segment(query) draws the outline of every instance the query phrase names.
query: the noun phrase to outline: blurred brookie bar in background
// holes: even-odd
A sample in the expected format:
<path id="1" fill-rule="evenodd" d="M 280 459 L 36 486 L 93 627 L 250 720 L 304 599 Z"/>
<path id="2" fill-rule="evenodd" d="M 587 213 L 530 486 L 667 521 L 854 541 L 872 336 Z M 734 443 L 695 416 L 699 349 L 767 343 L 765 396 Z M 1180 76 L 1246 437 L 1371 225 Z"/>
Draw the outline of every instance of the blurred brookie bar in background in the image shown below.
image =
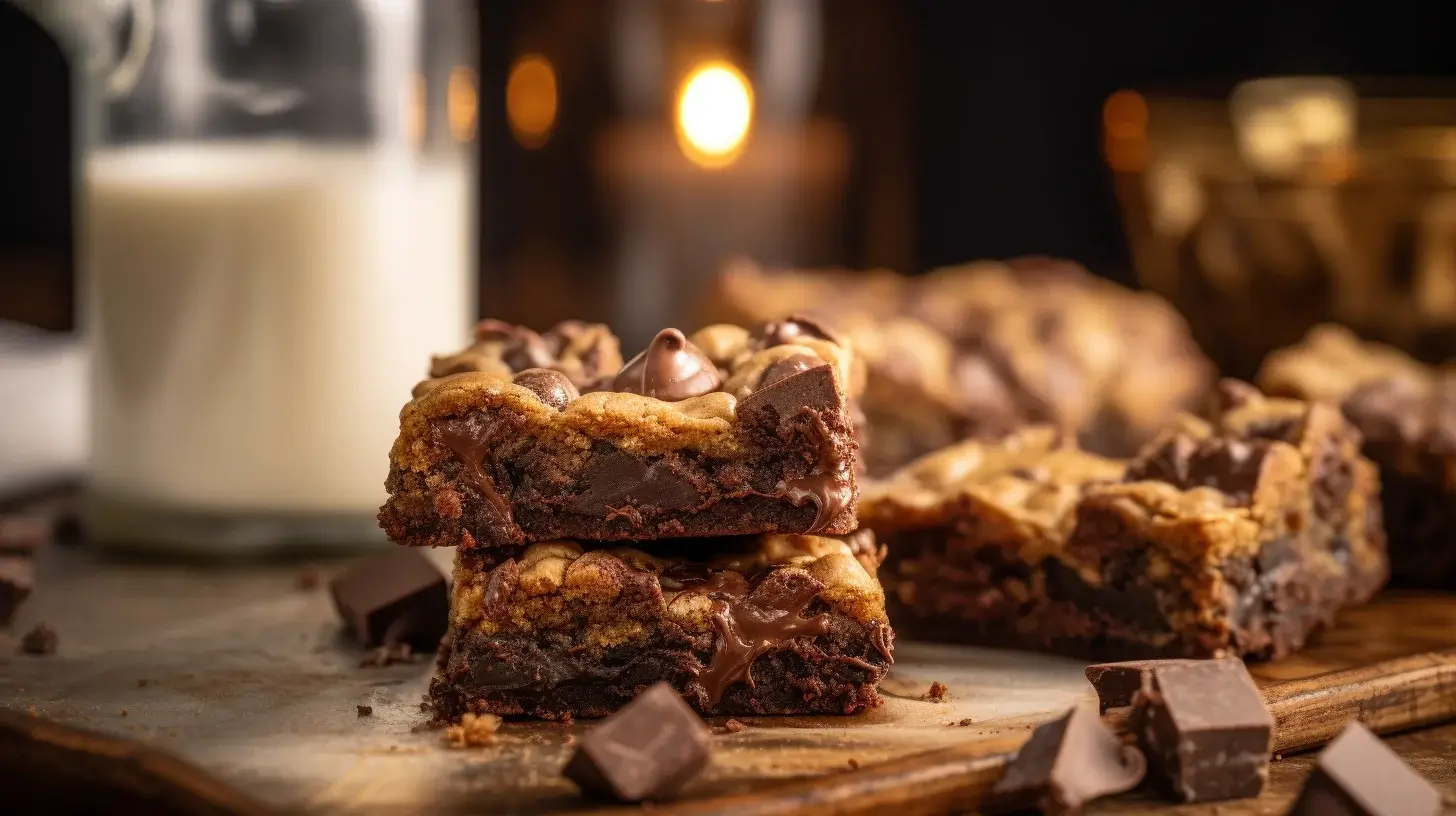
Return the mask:
<path id="1" fill-rule="evenodd" d="M 999 436 L 1029 424 L 1046 423 L 1074 433 L 1086 449 L 1111 456 L 1128 456 L 1179 412 L 1198 409 L 1213 378 L 1213 368 L 1194 344 L 1180 315 L 1158 296 L 1131 291 L 1097 277 L 1070 261 L 1035 257 L 1004 262 L 980 262 L 936 270 L 916 279 L 886 271 L 766 270 L 746 259 L 728 263 L 702 309 L 701 321 L 753 323 L 802 312 L 825 321 L 849 336 L 869 370 L 862 408 L 865 415 L 864 456 L 870 473 L 880 475 L 924 453 L 965 438 Z"/>

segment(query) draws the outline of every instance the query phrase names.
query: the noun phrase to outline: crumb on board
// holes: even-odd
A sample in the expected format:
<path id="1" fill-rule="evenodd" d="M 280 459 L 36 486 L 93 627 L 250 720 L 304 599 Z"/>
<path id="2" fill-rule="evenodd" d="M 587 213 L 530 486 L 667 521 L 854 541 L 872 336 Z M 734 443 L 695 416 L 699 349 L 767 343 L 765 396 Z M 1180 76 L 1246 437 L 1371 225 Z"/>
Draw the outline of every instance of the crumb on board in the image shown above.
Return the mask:
<path id="1" fill-rule="evenodd" d="M 139 678 L 137 681 L 137 688 L 144 688 L 148 686 L 151 681 L 146 678 Z"/>
<path id="2" fill-rule="evenodd" d="M 946 723 L 946 727 L 966 727 L 974 724 L 973 718 L 964 718 L 958 721 Z"/>
<path id="3" fill-rule="evenodd" d="M 855 770 L 859 769 L 860 765 L 857 759 L 853 758 L 849 758 L 847 761 L 848 766 L 851 770 Z"/>
<path id="4" fill-rule="evenodd" d="M 304 568 L 297 574 L 295 582 L 295 588 L 299 591 L 304 592 L 316 590 L 321 582 L 321 577 L 318 570 L 311 568 Z"/>
<path id="5" fill-rule="evenodd" d="M 947 686 L 943 683 L 939 681 L 933 681 L 923 698 L 931 701 L 940 702 L 944 700 L 949 691 Z"/>
<path id="6" fill-rule="evenodd" d="M 741 733 L 748 730 L 748 726 L 737 719 L 730 718 L 725 721 L 724 726 L 729 733 Z"/>
<path id="7" fill-rule="evenodd" d="M 372 706 L 366 705 L 356 705 L 357 716 L 360 717 L 371 716 L 373 712 Z"/>
<path id="8" fill-rule="evenodd" d="M 127 717 L 129 714 L 129 710 L 125 708 L 121 708 L 118 714 L 122 717 Z"/>
<path id="9" fill-rule="evenodd" d="M 488 746 L 494 743 L 496 733 L 502 722 L 499 716 L 491 714 L 476 715 L 471 713 L 465 713 L 458 724 L 449 726 L 443 734 L 443 739 L 453 748 L 462 748 Z"/>
<path id="10" fill-rule="evenodd" d="M 56 652 L 59 644 L 59 637 L 55 630 L 47 624 L 42 622 L 37 624 L 20 639 L 20 651 L 26 654 L 35 655 L 49 655 Z"/>

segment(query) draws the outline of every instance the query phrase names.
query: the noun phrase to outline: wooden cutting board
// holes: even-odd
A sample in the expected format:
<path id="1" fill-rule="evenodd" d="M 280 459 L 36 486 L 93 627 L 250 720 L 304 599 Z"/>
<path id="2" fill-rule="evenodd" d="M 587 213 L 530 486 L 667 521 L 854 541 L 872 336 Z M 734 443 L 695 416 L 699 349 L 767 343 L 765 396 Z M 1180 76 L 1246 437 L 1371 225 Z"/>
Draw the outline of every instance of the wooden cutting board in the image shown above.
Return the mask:
<path id="1" fill-rule="evenodd" d="M 43 619 L 60 632 L 60 652 L 47 658 L 0 655 L 0 705 L 60 723 L 145 743 L 186 759 L 269 806 L 311 812 L 561 812 L 586 805 L 557 773 L 581 724 L 508 723 L 492 747 L 463 750 L 447 748 L 437 732 L 423 730 L 419 705 L 430 671 L 427 663 L 360 669 L 360 654 L 342 640 L 323 589 L 299 590 L 295 567 L 256 567 L 210 570 L 96 563 L 83 552 L 54 550 L 41 559 L 41 590 L 23 611 L 16 633 Z M 1013 747 L 1038 723 L 1091 696 L 1079 661 L 1034 654 L 902 642 L 881 709 L 859 717 L 744 718 L 748 731 L 718 737 L 713 768 L 687 792 L 692 797 L 767 791 L 777 781 L 813 778 L 827 785 L 858 767 L 981 739 Z M 1300 678 L 1456 644 L 1456 597 L 1392 594 L 1370 606 L 1351 611 L 1313 647 L 1294 659 L 1252 668 L 1263 681 Z M 1396 740 L 1429 778 L 1456 792 L 1456 726 L 1423 732 Z M 1278 764 L 1266 797 L 1221 812 L 1280 812 L 1307 771 L 1307 759 Z M 1158 807 L 1135 798 L 1101 806 L 1112 811 Z M 950 689 L 941 702 L 921 698 L 936 680 Z M 358 705 L 370 705 L 373 715 L 357 716 Z"/>

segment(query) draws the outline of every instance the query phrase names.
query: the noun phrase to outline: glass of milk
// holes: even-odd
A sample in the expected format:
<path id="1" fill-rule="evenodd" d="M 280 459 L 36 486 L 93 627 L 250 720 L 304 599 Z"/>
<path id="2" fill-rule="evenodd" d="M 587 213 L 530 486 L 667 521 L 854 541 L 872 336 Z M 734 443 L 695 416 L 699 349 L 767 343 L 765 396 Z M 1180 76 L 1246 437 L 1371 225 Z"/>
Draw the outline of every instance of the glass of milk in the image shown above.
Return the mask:
<path id="1" fill-rule="evenodd" d="M 193 554 L 271 553 L 365 546 L 383 541 L 375 521 L 401 408 L 435 352 L 460 345 L 475 311 L 473 162 L 477 101 L 473 66 L 475 24 L 464 0 L 98 0 L 84 24 L 94 26 L 105 10 L 118 46 L 82 79 L 77 240 L 83 278 L 83 321 L 93 355 L 88 529 L 102 544 Z"/>

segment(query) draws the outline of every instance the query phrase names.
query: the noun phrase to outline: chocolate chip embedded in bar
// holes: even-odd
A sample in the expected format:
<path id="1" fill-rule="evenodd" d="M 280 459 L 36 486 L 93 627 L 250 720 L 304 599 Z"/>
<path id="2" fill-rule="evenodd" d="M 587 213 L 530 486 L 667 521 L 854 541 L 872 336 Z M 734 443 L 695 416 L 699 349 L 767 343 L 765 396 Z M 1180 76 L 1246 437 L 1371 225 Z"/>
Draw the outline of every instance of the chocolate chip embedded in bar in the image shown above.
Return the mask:
<path id="1" fill-rule="evenodd" d="M 1442 797 L 1438 790 L 1409 766 L 1374 734 L 1357 721 L 1353 721 L 1319 755 L 1314 768 L 1289 814 L 1296 816 L 1434 816 L 1441 811 Z"/>
<path id="2" fill-rule="evenodd" d="M 1185 803 L 1259 796 L 1267 777 L 1275 721 L 1243 663 L 1237 659 L 1229 658 L 1153 668 L 1150 689 L 1137 693 L 1130 725 L 1160 782 Z"/>
<path id="3" fill-rule="evenodd" d="M 657 683 L 643 692 L 631 703 L 587 732 L 577 740 L 575 751 L 562 773 L 588 795 L 624 802 L 635 802 L 672 796 L 708 766 L 711 753 L 711 731 L 668 683 Z"/>
<path id="4" fill-rule="evenodd" d="M 398 544 L 506 551 L 529 543 L 565 539 L 612 541 L 780 533 L 847 533 L 855 530 L 857 440 L 849 403 L 862 381 L 851 349 L 808 318 L 791 318 L 754 330 L 724 325 L 710 326 L 688 336 L 675 329 L 662 329 L 646 349 L 615 371 L 601 371 L 603 354 L 594 359 L 594 380 L 553 356 L 555 347 L 528 330 L 491 321 L 487 340 L 435 367 L 437 376 L 401 412 L 401 432 L 392 450 L 387 501 L 379 515 L 382 527 Z"/>
<path id="5" fill-rule="evenodd" d="M 330 582 L 330 590 L 337 611 L 356 640 L 367 649 L 384 645 L 407 644 L 416 652 L 429 652 L 437 647 L 448 626 L 449 602 L 447 578 L 423 551 L 398 550 L 370 556 L 353 564 Z"/>
<path id="6" fill-rule="evenodd" d="M 1085 667 L 1085 676 L 1098 695 L 1100 712 L 1105 713 L 1110 709 L 1131 706 L 1136 693 L 1149 685 L 1153 668 L 1194 663 L 1199 661 L 1173 659 L 1169 660 L 1143 660 L 1096 664 Z"/>
<path id="7" fill-rule="evenodd" d="M 0 626 L 9 625 L 18 609 L 30 595 L 34 588 L 35 578 L 33 562 L 28 558 L 9 556 L 0 556 Z"/>
<path id="8" fill-rule="evenodd" d="M 1101 797 L 1131 790 L 1144 778 L 1147 761 L 1136 747 L 1123 744 L 1089 707 L 1078 706 L 1059 719 L 1039 726 L 1009 765 L 992 793 L 996 806 L 1011 810 L 1034 808 L 1046 814 L 1077 813 L 1085 803 Z"/>

